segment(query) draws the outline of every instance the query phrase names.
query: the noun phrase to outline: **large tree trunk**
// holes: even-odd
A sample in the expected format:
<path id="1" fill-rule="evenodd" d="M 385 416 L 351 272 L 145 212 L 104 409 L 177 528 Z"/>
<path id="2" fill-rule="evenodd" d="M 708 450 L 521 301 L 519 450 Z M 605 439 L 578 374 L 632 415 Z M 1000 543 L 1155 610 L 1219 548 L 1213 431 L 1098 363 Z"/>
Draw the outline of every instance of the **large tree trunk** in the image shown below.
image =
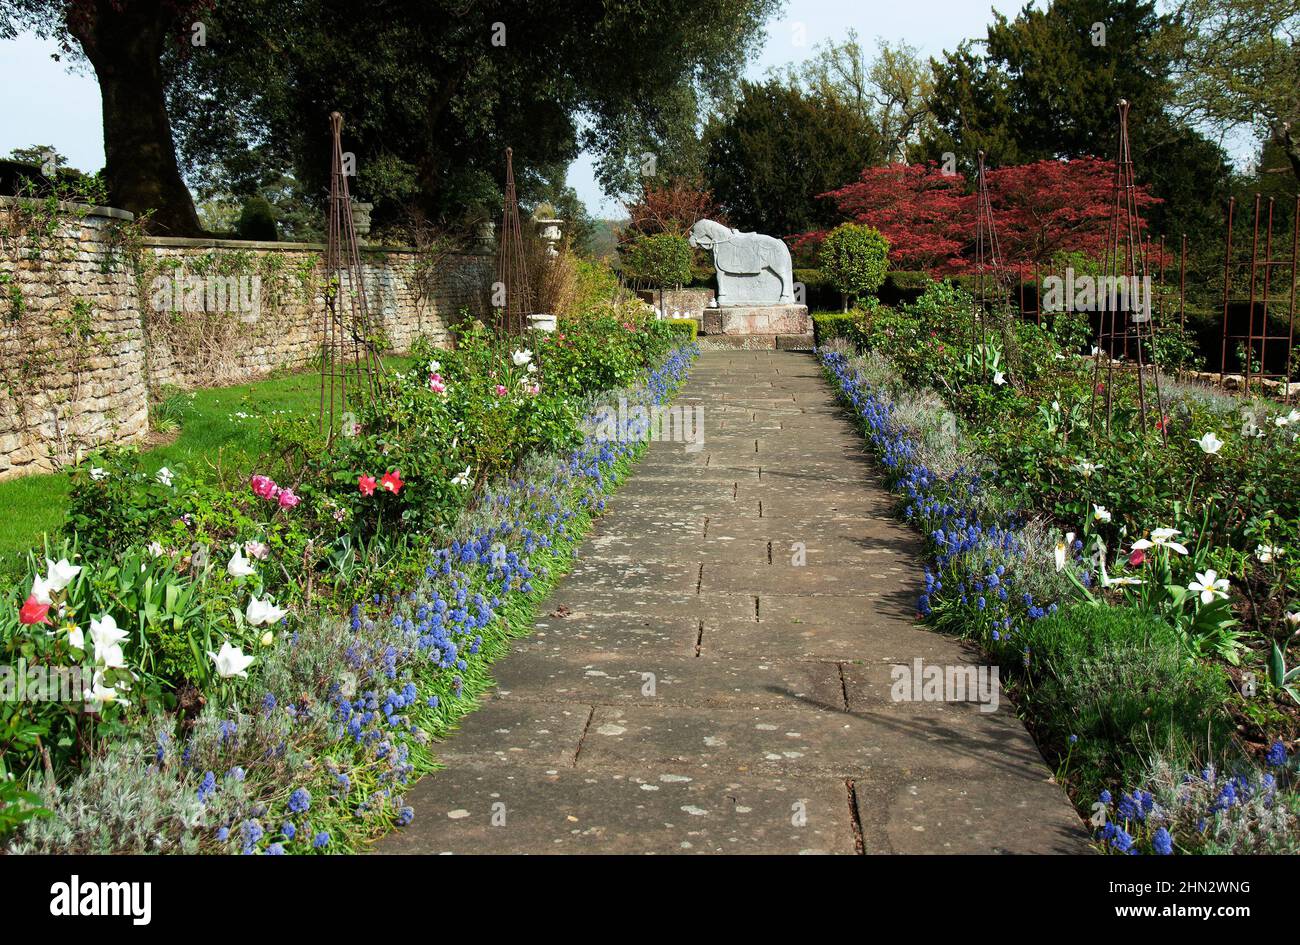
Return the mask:
<path id="1" fill-rule="evenodd" d="M 177 5 L 160 0 L 133 0 L 118 5 L 111 0 L 95 0 L 81 17 L 69 17 L 69 32 L 78 39 L 96 74 L 101 92 L 106 163 L 105 174 L 111 204 L 139 215 L 152 211 L 148 225 L 150 232 L 174 236 L 202 236 L 202 231 L 190 192 L 181 178 L 165 102 L 161 60 L 164 44 L 176 24 Z"/>

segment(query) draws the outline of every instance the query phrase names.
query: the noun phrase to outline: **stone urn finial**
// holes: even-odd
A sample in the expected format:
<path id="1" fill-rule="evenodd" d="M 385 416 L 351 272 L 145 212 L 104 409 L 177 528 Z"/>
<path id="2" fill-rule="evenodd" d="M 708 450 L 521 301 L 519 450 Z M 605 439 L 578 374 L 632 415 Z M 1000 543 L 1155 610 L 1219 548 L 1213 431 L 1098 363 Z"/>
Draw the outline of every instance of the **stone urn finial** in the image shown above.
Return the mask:
<path id="1" fill-rule="evenodd" d="M 548 256 L 553 258 L 559 255 L 558 245 L 563 235 L 563 219 L 548 217 L 533 218 L 537 235 L 546 245 L 546 252 Z"/>
<path id="2" fill-rule="evenodd" d="M 372 202 L 353 201 L 351 205 L 352 222 L 358 243 L 367 242 L 366 238 L 372 229 L 371 216 L 374 206 Z"/>

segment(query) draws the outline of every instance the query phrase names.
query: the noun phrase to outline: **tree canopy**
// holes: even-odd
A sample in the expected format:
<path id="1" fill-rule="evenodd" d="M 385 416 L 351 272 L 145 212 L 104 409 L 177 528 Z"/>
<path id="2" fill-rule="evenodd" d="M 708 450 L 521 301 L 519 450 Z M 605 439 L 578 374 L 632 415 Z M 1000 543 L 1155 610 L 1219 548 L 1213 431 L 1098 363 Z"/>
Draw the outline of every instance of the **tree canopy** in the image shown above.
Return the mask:
<path id="1" fill-rule="evenodd" d="M 1190 232 L 1194 238 L 1208 238 L 1217 231 L 1231 171 L 1221 148 L 1169 111 L 1174 91 L 1174 66 L 1168 38 L 1175 27 L 1172 18 L 1158 13 L 1152 0 L 1055 0 L 1044 9 L 1027 7 L 1012 20 L 997 13 L 981 44 L 967 43 L 931 63 L 935 84 L 930 103 L 934 119 L 916 156 L 938 160 L 951 153 L 968 172 L 973 168 L 977 152 L 983 148 L 992 167 L 1088 156 L 1115 158 L 1118 101 L 1130 102 L 1130 136 L 1137 172 L 1163 202 L 1151 211 L 1152 224 L 1166 233 Z"/>
<path id="2" fill-rule="evenodd" d="M 883 150 L 879 132 L 871 121 L 837 97 L 813 96 L 773 79 L 763 83 L 744 83 L 736 108 L 725 118 L 716 119 L 705 129 L 707 185 L 735 227 L 783 237 L 832 221 L 835 210 L 818 196 L 855 178 L 863 167 L 880 162 Z"/>

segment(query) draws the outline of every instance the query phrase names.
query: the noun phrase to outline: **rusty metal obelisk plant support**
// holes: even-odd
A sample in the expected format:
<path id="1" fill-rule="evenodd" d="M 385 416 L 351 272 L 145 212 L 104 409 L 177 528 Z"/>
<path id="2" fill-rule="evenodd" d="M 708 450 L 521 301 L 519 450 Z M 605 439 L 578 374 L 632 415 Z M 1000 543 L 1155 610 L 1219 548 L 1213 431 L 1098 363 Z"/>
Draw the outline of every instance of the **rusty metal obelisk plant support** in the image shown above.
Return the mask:
<path id="1" fill-rule="evenodd" d="M 528 279 L 527 263 L 520 220 L 511 148 L 505 148 L 506 170 L 502 224 L 497 264 L 497 283 L 494 287 L 492 302 L 497 316 L 497 330 L 500 337 L 524 336 L 531 327 L 529 317 L 533 313 L 533 298 Z"/>
<path id="2" fill-rule="evenodd" d="M 372 332 L 341 144 L 342 115 L 333 111 L 329 116 L 332 138 L 332 151 L 324 294 L 325 304 L 321 339 L 320 394 L 320 428 L 333 440 L 337 423 L 377 396 L 383 369 Z"/>
<path id="3" fill-rule="evenodd" d="M 1143 429 L 1147 428 L 1148 410 L 1146 354 L 1154 354 L 1154 327 L 1152 301 L 1147 280 L 1147 250 L 1137 208 L 1135 175 L 1128 134 L 1129 103 L 1122 99 L 1118 105 L 1119 121 L 1117 162 L 1113 204 L 1103 274 L 1103 284 L 1096 293 L 1100 319 L 1094 355 L 1093 386 L 1090 419 L 1095 418 L 1098 395 L 1104 395 L 1105 433 L 1110 434 L 1113 412 L 1112 400 L 1117 356 L 1128 357 L 1131 340 L 1135 352 L 1140 413 Z M 1159 370 L 1157 366 L 1151 373 L 1154 390 L 1156 423 L 1163 441 L 1167 443 L 1167 427 L 1160 390 Z M 1105 381 L 1101 380 L 1103 357 L 1106 361 Z"/>
<path id="4" fill-rule="evenodd" d="M 1290 402 L 1297 306 L 1297 283 L 1300 279 L 1300 196 L 1296 200 L 1292 221 L 1289 253 L 1284 244 L 1279 255 L 1274 252 L 1274 222 L 1275 198 L 1269 198 L 1265 217 L 1261 194 L 1256 193 L 1249 260 L 1243 263 L 1234 263 L 1232 238 L 1236 205 L 1235 198 L 1230 199 L 1227 214 L 1223 299 L 1222 344 L 1219 381 L 1226 382 L 1229 347 L 1234 341 L 1241 356 L 1242 382 L 1239 390 L 1244 398 L 1264 392 L 1269 383 L 1276 383 L 1283 402 Z M 1243 281 L 1248 284 L 1248 294 L 1234 297 L 1233 266 L 1242 268 Z M 1246 308 L 1245 324 L 1233 325 L 1229 315 L 1244 304 Z M 1269 372 L 1270 363 L 1281 365 L 1282 371 Z M 1282 356 L 1269 359 L 1268 352 L 1282 350 Z M 1263 246 L 1260 237 L 1261 223 L 1264 229 Z M 1270 316 L 1276 328 L 1270 328 Z"/>
<path id="5" fill-rule="evenodd" d="M 976 243 L 976 274 L 972 324 L 972 347 L 978 346 L 980 371 L 983 376 L 993 369 L 990 360 L 990 322 L 1002 329 L 1010 298 L 1010 285 L 1005 271 L 986 179 L 985 154 L 982 149 L 978 154 L 977 214 Z"/>

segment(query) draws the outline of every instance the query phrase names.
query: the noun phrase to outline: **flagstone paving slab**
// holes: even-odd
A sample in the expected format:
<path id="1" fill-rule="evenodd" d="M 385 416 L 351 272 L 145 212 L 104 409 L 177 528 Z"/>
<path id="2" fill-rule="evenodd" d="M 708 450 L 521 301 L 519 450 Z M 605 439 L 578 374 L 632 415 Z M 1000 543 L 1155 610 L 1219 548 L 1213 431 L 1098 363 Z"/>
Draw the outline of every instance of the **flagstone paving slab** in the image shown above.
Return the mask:
<path id="1" fill-rule="evenodd" d="M 533 627 L 494 668 L 498 686 L 437 751 L 444 767 L 406 792 L 416 820 L 375 845 L 378 853 L 1086 853 L 1087 833 L 1005 698 L 991 711 L 969 699 L 898 700 L 902 681 L 919 681 L 922 667 L 942 667 L 954 679 L 983 671 L 977 651 L 915 623 L 921 539 L 895 517 L 897 506 L 810 355 L 792 352 L 727 350 L 703 354 L 677 404 L 704 407 L 703 443 L 654 442 L 628 482 L 611 498 Z"/>

